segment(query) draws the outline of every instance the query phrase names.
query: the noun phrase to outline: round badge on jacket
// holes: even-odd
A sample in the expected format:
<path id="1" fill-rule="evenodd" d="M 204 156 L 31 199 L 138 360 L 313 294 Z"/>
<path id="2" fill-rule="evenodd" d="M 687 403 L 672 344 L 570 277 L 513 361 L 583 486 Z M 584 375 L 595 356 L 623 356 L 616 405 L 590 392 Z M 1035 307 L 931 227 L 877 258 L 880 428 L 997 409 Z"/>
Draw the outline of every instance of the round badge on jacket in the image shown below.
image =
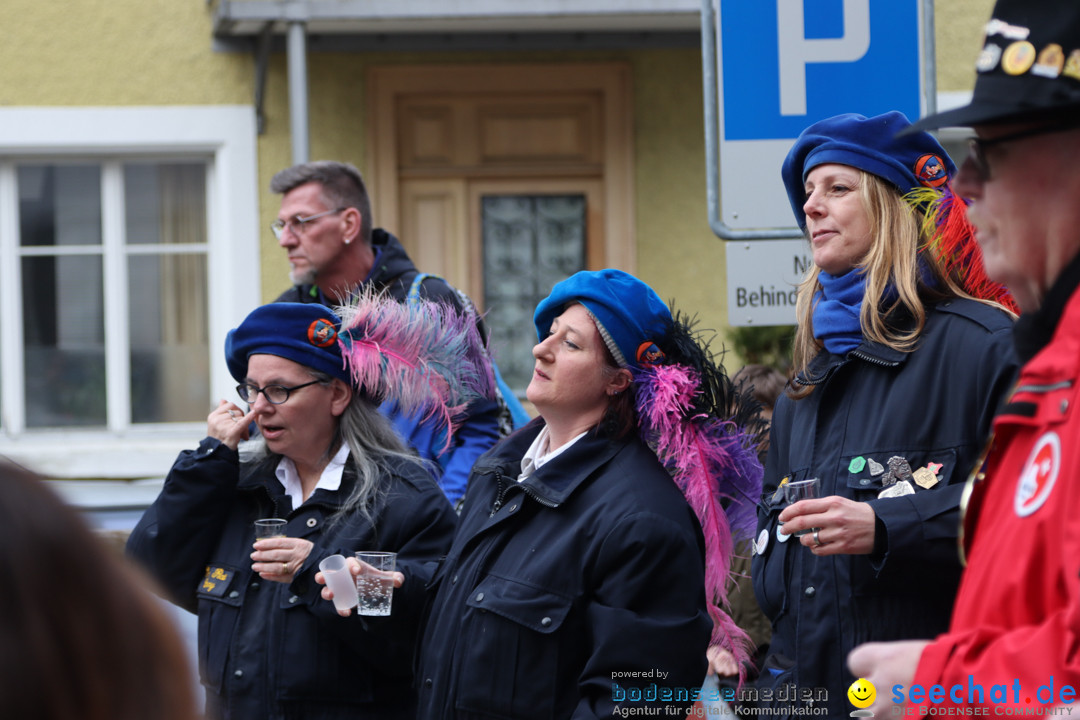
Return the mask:
<path id="1" fill-rule="evenodd" d="M 1061 464 L 1061 442 L 1057 433 L 1052 431 L 1046 433 L 1039 438 L 1021 473 L 1014 500 L 1014 509 L 1018 517 L 1026 517 L 1034 513 L 1045 503 L 1052 491 L 1058 476 Z"/>

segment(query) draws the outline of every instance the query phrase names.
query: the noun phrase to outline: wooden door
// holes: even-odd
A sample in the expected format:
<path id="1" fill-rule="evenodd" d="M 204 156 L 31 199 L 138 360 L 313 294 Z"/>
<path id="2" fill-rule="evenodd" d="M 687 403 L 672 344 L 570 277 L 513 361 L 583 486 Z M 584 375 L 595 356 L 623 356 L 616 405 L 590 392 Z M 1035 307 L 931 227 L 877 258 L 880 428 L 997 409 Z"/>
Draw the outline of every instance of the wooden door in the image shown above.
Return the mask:
<path id="1" fill-rule="evenodd" d="M 369 80 L 372 114 L 369 140 L 372 162 L 367 175 L 372 190 L 376 225 L 395 231 L 422 271 L 439 274 L 467 292 L 481 310 L 488 310 L 494 336 L 505 340 L 500 363 L 516 381 L 530 360 L 531 309 L 563 272 L 615 266 L 633 273 L 635 256 L 629 70 L 621 64 L 567 65 L 395 67 L 373 69 Z M 485 228 L 495 222 L 484 212 L 517 205 L 545 220 L 544 228 L 561 222 L 575 239 L 563 249 L 548 247 L 541 237 L 524 238 L 522 252 L 554 259 L 547 268 L 514 265 L 520 291 L 510 298 L 504 288 L 487 288 L 499 265 L 489 257 L 485 265 Z M 552 207 L 566 216 L 564 220 L 551 220 Z M 520 326 L 528 315 L 528 328 Z"/>

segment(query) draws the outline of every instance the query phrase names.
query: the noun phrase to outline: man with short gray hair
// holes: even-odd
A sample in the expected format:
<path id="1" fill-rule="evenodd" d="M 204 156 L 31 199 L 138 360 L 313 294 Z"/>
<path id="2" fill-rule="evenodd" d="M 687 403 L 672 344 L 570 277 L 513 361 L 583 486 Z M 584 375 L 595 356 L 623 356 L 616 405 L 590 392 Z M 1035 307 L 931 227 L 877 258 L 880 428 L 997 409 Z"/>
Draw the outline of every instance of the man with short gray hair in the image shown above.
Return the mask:
<path id="1" fill-rule="evenodd" d="M 440 277 L 421 275 L 396 237 L 382 229 L 373 227 L 370 199 L 360 172 L 351 164 L 319 160 L 290 167 L 279 172 L 271 179 L 271 191 L 282 195 L 281 207 L 271 227 L 281 246 L 287 251 L 294 286 L 280 295 L 276 302 L 320 303 L 331 307 L 348 302 L 349 293 L 365 285 L 390 293 L 398 302 L 407 302 L 411 295 L 447 303 L 466 313 L 458 292 Z M 453 504 L 463 496 L 473 462 L 509 429 L 500 426 L 500 407 L 496 402 L 471 404 L 468 415 L 454 435 L 451 448 L 442 454 L 445 439 L 435 424 L 398 413 L 396 405 L 382 406 L 404 438 L 425 458 L 432 461 L 441 472 L 439 483 Z"/>

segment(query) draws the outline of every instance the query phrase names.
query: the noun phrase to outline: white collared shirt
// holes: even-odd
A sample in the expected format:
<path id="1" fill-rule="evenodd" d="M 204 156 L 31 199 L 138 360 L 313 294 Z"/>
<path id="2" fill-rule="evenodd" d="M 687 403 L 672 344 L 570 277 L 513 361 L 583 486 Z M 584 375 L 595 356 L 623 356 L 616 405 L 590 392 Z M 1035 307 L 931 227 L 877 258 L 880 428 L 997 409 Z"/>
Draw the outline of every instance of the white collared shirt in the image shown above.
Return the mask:
<path id="1" fill-rule="evenodd" d="M 349 446 L 343 442 L 338 451 L 322 471 L 319 481 L 312 490 L 312 494 L 320 488 L 330 491 L 337 491 L 340 487 L 345 464 L 349 456 Z M 300 507 L 304 501 L 302 485 L 294 464 L 288 457 L 282 457 L 275 471 L 276 478 L 283 486 L 286 494 L 292 499 L 292 505 L 294 509 Z"/>
<path id="2" fill-rule="evenodd" d="M 544 426 L 532 443 L 520 462 L 522 471 L 517 480 L 521 482 L 528 478 L 535 471 L 565 451 L 584 436 L 588 431 L 583 432 L 555 450 L 548 452 L 550 434 L 548 427 Z"/>

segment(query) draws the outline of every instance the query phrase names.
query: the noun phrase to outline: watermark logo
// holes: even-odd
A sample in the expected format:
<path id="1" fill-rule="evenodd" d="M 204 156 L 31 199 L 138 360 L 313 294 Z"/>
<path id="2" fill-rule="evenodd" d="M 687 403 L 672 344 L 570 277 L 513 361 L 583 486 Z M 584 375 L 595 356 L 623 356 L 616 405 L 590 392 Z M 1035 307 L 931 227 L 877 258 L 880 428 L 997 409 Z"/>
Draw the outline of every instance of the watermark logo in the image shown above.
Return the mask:
<path id="1" fill-rule="evenodd" d="M 948 686 L 937 684 L 926 686 L 919 684 L 891 686 L 892 712 L 893 716 L 984 715 L 1007 716 L 1022 715 L 1071 715 L 1078 695 L 1077 687 L 1057 681 L 1052 675 L 1047 682 L 1034 688 L 1024 686 L 1017 677 L 1010 683 L 1000 683 L 986 686 L 969 674 L 966 683 L 956 683 Z M 918 707 L 906 706 L 907 702 Z"/>
<path id="2" fill-rule="evenodd" d="M 874 713 L 868 709 L 874 702 L 876 698 L 876 688 L 870 681 L 864 678 L 859 678 L 848 687 L 847 695 L 849 702 L 857 709 L 850 713 L 850 717 L 874 717 Z"/>

